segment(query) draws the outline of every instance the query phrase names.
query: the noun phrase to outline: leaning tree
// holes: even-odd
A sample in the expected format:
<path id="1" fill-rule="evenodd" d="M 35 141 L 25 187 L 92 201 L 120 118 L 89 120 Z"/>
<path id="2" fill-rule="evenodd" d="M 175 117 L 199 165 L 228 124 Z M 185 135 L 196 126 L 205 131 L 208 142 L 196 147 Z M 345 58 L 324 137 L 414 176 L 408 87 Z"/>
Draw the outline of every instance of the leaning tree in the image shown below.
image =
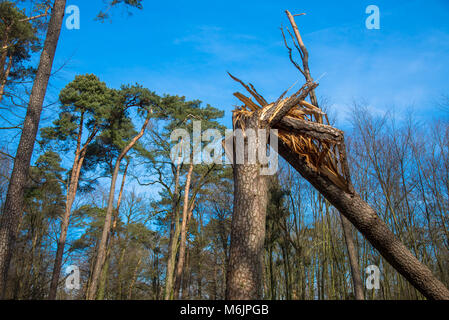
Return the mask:
<path id="1" fill-rule="evenodd" d="M 231 230 L 230 260 L 227 279 L 226 299 L 262 299 L 262 270 L 267 198 L 267 177 L 261 174 L 264 165 L 260 162 L 249 161 L 252 152 L 251 147 L 260 147 L 267 143 L 267 135 L 273 135 L 277 140 L 277 152 L 322 194 L 341 213 L 344 225 L 345 219 L 349 220 L 398 272 L 428 299 L 449 299 L 449 291 L 432 273 L 429 268 L 419 261 L 394 234 L 368 203 L 361 198 L 352 185 L 346 153 L 344 135 L 342 131 L 329 125 L 326 115 L 318 106 L 314 90 L 318 85 L 312 78 L 308 64 L 308 53 L 292 14 L 286 11 L 294 32 L 288 32 L 302 60 L 302 67 L 292 57 L 292 50 L 288 45 L 283 32 L 285 44 L 289 52 L 290 60 L 303 75 L 306 82 L 299 90 L 286 98 L 287 90 L 275 101 L 269 104 L 256 90 L 251 84 L 246 84 L 232 75 L 251 95 L 255 101 L 239 93 L 233 94 L 245 105 L 233 111 L 233 127 L 243 132 L 243 145 L 234 145 L 232 154 L 234 161 L 234 207 Z M 243 148 L 244 162 L 236 161 L 239 148 Z M 307 96 L 311 102 L 306 101 Z"/>

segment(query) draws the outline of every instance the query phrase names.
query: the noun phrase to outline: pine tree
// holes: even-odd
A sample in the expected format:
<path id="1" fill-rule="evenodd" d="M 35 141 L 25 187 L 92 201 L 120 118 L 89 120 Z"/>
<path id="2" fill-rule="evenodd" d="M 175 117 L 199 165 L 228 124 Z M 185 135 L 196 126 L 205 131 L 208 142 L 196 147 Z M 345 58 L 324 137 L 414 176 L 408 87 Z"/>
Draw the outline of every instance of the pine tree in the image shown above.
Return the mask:
<path id="1" fill-rule="evenodd" d="M 42 128 L 41 135 L 43 139 L 42 144 L 48 145 L 52 142 L 53 146 L 61 151 L 67 152 L 71 151 L 74 153 L 73 164 L 70 170 L 70 176 L 67 182 L 67 196 L 64 215 L 61 220 L 61 229 L 57 247 L 52 280 L 49 295 L 49 299 L 55 299 L 59 279 L 72 206 L 75 199 L 78 187 L 80 174 L 88 147 L 96 136 L 103 130 L 107 119 L 110 115 L 112 108 L 114 95 L 113 91 L 107 88 L 106 84 L 102 82 L 93 74 L 79 75 L 61 91 L 59 96 L 59 100 L 61 104 L 61 112 L 58 119 L 53 122 L 53 127 Z"/>

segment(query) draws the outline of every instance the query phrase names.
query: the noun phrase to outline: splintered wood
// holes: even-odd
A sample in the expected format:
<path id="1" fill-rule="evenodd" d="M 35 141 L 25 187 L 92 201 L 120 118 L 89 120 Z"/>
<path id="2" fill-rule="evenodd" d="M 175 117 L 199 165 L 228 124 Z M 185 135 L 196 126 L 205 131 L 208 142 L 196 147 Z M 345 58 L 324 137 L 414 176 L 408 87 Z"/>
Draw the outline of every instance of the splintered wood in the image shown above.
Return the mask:
<path id="1" fill-rule="evenodd" d="M 308 95 L 317 85 L 307 83 L 297 92 L 289 97 L 284 98 L 287 91 L 282 94 L 275 102 L 269 103 L 259 94 L 251 84 L 247 84 L 230 74 L 231 78 L 238 82 L 247 90 L 254 100 L 237 91 L 234 95 L 244 104 L 233 111 L 233 122 L 234 128 L 243 122 L 238 120 L 244 117 L 252 116 L 257 111 L 260 122 L 267 122 L 269 127 L 278 130 L 278 137 L 292 150 L 307 162 L 312 168 L 328 178 L 336 185 L 347 190 L 351 187 L 348 170 L 345 166 L 346 161 L 342 161 L 346 158 L 343 132 L 329 125 L 327 115 L 320 109 L 305 100 Z M 282 109 L 289 109 L 285 115 L 278 115 Z M 324 118 L 328 124 L 323 123 Z"/>

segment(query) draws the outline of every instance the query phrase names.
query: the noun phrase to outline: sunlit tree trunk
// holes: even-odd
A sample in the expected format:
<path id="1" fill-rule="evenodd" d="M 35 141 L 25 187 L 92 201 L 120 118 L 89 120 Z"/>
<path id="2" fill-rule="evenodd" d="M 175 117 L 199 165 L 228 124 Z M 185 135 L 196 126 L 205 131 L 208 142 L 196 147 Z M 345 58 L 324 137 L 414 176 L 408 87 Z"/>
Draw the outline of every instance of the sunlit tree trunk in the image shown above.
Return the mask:
<path id="1" fill-rule="evenodd" d="M 188 172 L 186 178 L 184 194 L 183 208 L 181 228 L 180 233 L 180 240 L 178 260 L 175 276 L 174 297 L 179 299 L 179 294 L 181 282 L 181 278 L 183 270 L 185 257 L 186 243 L 187 229 L 188 225 L 189 205 L 189 194 L 193 169 L 193 159 L 191 156 Z"/>
<path id="2" fill-rule="evenodd" d="M 97 296 L 97 300 L 103 300 L 104 298 L 109 268 L 110 258 L 111 252 L 115 243 L 115 230 L 117 226 L 118 219 L 120 207 L 123 195 L 124 188 L 129 164 L 129 159 L 127 159 L 126 165 L 123 173 L 122 180 L 118 197 L 117 204 L 114 215 L 113 220 L 113 225 L 112 225 L 109 238 L 110 244 L 107 249 L 105 261 L 101 275 Z"/>
<path id="3" fill-rule="evenodd" d="M 6 287 L 6 283 L 10 261 L 15 243 L 18 222 L 23 212 L 23 197 L 35 141 L 39 125 L 42 107 L 52 67 L 58 41 L 62 25 L 66 1 L 64 0 L 55 0 L 53 6 L 45 40 L 38 67 L 32 89 L 25 119 L 22 128 L 22 132 L 14 161 L 14 165 L 7 193 L 4 210 L 0 222 L 0 298 L 3 298 Z"/>
<path id="4" fill-rule="evenodd" d="M 263 278 L 263 259 L 265 232 L 266 211 L 267 201 L 267 182 L 266 177 L 260 175 L 261 165 L 248 163 L 238 164 L 234 163 L 234 209 L 232 217 L 231 233 L 230 256 L 226 290 L 226 299 L 238 300 L 249 299 L 261 299 L 263 292 L 262 282 Z M 252 129 L 256 131 L 259 127 L 258 118 L 254 116 L 239 120 L 238 127 L 243 127 L 246 131 Z M 243 147 L 246 157 L 248 153 L 248 138 L 246 137 L 244 146 L 236 146 L 236 148 Z"/>

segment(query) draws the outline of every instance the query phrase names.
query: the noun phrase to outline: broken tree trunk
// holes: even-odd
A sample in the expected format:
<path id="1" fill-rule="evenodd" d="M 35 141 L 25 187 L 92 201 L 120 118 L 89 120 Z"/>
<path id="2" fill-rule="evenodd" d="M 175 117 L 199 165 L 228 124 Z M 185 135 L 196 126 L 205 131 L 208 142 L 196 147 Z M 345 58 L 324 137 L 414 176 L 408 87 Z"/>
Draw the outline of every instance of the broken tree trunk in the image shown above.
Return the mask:
<path id="1" fill-rule="evenodd" d="M 315 86 L 307 83 L 297 92 L 288 99 L 279 99 L 274 103 L 252 113 L 234 113 L 234 129 L 240 129 L 243 136 L 242 141 L 235 138 L 233 155 L 234 171 L 234 200 L 231 230 L 230 256 L 226 289 L 226 299 L 262 299 L 263 252 L 264 248 L 266 211 L 267 201 L 267 178 L 261 175 L 262 164 L 254 158 L 252 162 L 250 153 L 266 144 L 267 131 L 259 130 L 268 128 L 280 122 L 283 115 L 287 114 L 298 102 L 304 99 Z M 238 160 L 237 152 L 243 155 L 242 159 Z"/>

